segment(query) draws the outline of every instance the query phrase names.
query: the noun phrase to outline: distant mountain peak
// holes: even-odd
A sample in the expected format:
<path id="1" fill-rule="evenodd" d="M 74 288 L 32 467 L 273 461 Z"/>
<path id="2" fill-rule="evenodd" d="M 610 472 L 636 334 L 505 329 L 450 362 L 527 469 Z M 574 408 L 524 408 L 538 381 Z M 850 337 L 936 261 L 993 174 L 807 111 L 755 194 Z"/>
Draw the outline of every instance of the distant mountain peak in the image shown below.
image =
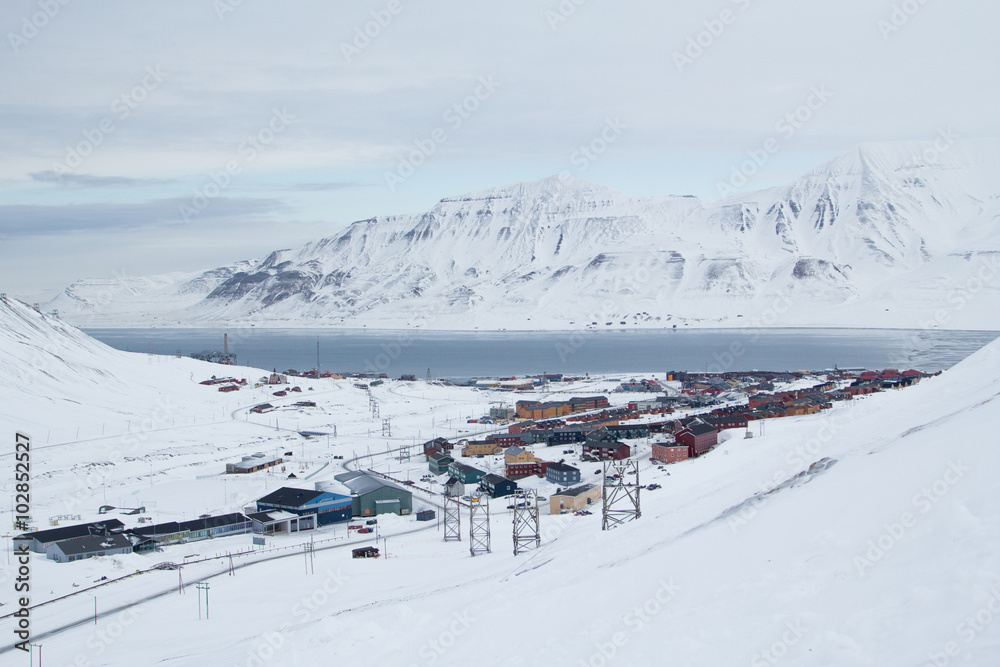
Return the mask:
<path id="1" fill-rule="evenodd" d="M 535 180 L 518 182 L 442 199 L 442 202 L 454 202 L 499 199 L 536 199 L 552 197 L 568 197 L 610 195 L 616 197 L 628 197 L 621 192 L 610 187 L 575 177 L 566 173 L 562 173 Z"/>
<path id="2" fill-rule="evenodd" d="M 68 318 L 87 320 L 91 326 L 216 325 L 223 322 L 268 325 L 451 329 L 719 326 L 753 321 L 780 294 L 796 296 L 779 326 L 919 326 L 919 316 L 900 316 L 901 309 L 919 314 L 923 304 L 943 302 L 949 289 L 970 279 L 978 268 L 1000 263 L 1000 197 L 1000 141 L 952 139 L 940 135 L 935 141 L 865 143 L 813 169 L 790 184 L 710 202 L 684 197 L 631 197 L 611 188 L 567 175 L 515 183 L 444 199 L 427 212 L 357 221 L 337 236 L 184 279 L 160 277 L 132 279 L 121 290 L 82 280 L 50 304 Z M 949 315 L 952 326 L 999 328 L 1000 318 L 992 308 L 967 308 Z"/>

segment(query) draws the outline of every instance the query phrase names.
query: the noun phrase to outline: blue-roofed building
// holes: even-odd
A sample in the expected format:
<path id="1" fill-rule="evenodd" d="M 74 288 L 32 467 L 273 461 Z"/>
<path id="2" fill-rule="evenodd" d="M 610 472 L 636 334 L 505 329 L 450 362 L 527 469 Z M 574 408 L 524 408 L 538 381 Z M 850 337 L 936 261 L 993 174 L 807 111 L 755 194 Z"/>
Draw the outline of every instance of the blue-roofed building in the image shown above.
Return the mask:
<path id="1" fill-rule="evenodd" d="M 352 516 L 352 499 L 347 496 L 324 491 L 283 487 L 257 500 L 256 504 L 258 512 L 267 512 L 271 510 L 281 510 L 300 515 L 316 514 L 319 526 L 340 522 L 349 521 Z"/>

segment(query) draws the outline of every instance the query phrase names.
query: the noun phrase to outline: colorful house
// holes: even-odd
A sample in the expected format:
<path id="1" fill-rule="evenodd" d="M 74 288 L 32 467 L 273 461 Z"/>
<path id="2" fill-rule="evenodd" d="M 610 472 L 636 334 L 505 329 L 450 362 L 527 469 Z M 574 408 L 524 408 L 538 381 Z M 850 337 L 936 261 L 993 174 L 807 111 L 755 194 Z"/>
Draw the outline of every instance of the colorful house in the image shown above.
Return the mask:
<path id="1" fill-rule="evenodd" d="M 480 487 L 488 493 L 493 498 L 497 498 L 512 495 L 518 487 L 517 483 L 504 477 L 494 474 L 487 474 L 480 483 Z"/>
<path id="2" fill-rule="evenodd" d="M 712 426 L 699 419 L 691 422 L 674 433 L 675 439 L 677 443 L 688 447 L 689 457 L 693 458 L 709 450 L 717 444 L 718 431 Z"/>
<path id="3" fill-rule="evenodd" d="M 453 462 L 448 469 L 450 473 L 462 484 L 476 484 L 487 474 L 486 472 L 460 462 Z"/>
<path id="4" fill-rule="evenodd" d="M 454 458 L 444 452 L 436 452 L 429 455 L 428 460 L 428 467 L 430 472 L 436 475 L 444 474 L 449 471 L 450 466 L 454 463 Z"/>
<path id="5" fill-rule="evenodd" d="M 601 488 L 593 484 L 587 484 L 564 490 L 550 496 L 550 514 L 561 514 L 579 510 L 601 502 L 602 494 Z"/>
<path id="6" fill-rule="evenodd" d="M 689 446 L 670 439 L 653 443 L 652 448 L 651 460 L 664 464 L 670 464 L 689 459 Z"/>
<path id="7" fill-rule="evenodd" d="M 547 468 L 545 476 L 546 480 L 562 487 L 568 487 L 577 484 L 581 481 L 581 473 L 579 469 L 564 463 L 551 463 Z"/>
<path id="8" fill-rule="evenodd" d="M 483 456 L 496 454 L 500 452 L 502 448 L 496 441 L 489 439 L 478 441 L 466 441 L 461 450 L 461 456 Z"/>

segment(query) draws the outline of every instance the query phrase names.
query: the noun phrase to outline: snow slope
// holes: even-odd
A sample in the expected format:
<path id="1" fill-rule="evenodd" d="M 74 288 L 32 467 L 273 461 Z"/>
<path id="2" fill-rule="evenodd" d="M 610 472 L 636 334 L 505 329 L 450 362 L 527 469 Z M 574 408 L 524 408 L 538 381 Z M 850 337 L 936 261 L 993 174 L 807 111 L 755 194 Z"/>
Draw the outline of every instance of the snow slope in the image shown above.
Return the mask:
<path id="1" fill-rule="evenodd" d="M 356 562 L 343 547 L 317 552 L 314 574 L 305 574 L 300 549 L 290 558 L 256 564 L 227 577 L 224 564 L 191 566 L 184 580 L 219 572 L 211 581 L 211 620 L 198 621 L 196 591 L 168 594 L 124 612 L 45 638 L 45 656 L 59 665 L 87 659 L 89 664 L 254 665 L 352 664 L 457 665 L 476 660 L 493 665 L 553 664 L 558 665 L 867 665 L 996 664 L 1000 657 L 1000 568 L 1000 504 L 995 491 L 1000 454 L 991 439 L 1000 410 L 1000 342 L 995 342 L 945 373 L 909 389 L 873 395 L 821 415 L 769 421 L 751 440 L 729 431 L 723 444 L 702 458 L 659 470 L 645 461 L 649 445 L 637 441 L 643 483 L 659 482 L 663 489 L 642 492 L 642 518 L 608 533 L 600 531 L 600 516 L 542 516 L 543 549 L 516 557 L 511 554 L 510 515 L 494 503 L 492 553 L 470 558 L 467 543 L 444 543 L 433 525 L 411 534 L 412 518 L 385 518 L 390 558 Z M 135 555 L 64 565 L 35 562 L 34 576 L 57 587 L 105 572 L 130 572 L 160 560 L 180 560 L 185 553 L 225 552 L 243 538 L 228 538 L 148 556 Z M 384 414 L 393 414 L 394 437 L 406 441 L 427 424 L 429 384 L 392 382 L 378 388 Z M 101 609 L 177 585 L 176 572 L 163 572 L 121 582 L 99 592 Z M 34 616 L 39 633 L 93 613 L 89 596 L 43 607 Z M 363 412 L 367 396 L 348 387 L 329 396 L 344 403 L 342 416 L 355 432 L 337 446 L 364 450 L 366 418 L 351 422 L 350 411 Z M 72 367 L 101 349 L 69 331 L 56 353 Z M 116 353 L 103 362 L 119 377 L 139 355 Z M 24 313 L 23 338 L 55 336 Z M 32 385 L 8 374 L 3 397 Z M 400 463 L 373 455 L 374 467 L 399 469 Z M 4 340 L 4 352 L 26 343 Z M 92 400 L 100 406 L 104 389 L 95 389 Z M 52 385 L 56 396 L 75 389 Z M 192 386 L 190 402 L 205 395 Z M 220 431 L 217 441 L 239 440 Z"/>
<path id="2" fill-rule="evenodd" d="M 779 326 L 872 326 L 1000 329 L 997 301 L 996 275 L 1000 266 L 1000 140 L 959 140 L 942 152 L 923 142 L 865 144 L 811 171 L 789 185 L 708 202 L 692 197 L 633 198 L 613 189 L 563 176 L 450 197 L 423 214 L 373 218 L 355 223 L 340 235 L 199 275 L 129 280 L 125 290 L 94 281 L 77 282 L 49 304 L 72 321 L 93 326 L 209 326 L 238 322 L 262 325 L 462 329 L 570 329 L 585 326 L 736 326 L 752 320 Z M 946 314 L 930 320 L 944 306 Z"/>

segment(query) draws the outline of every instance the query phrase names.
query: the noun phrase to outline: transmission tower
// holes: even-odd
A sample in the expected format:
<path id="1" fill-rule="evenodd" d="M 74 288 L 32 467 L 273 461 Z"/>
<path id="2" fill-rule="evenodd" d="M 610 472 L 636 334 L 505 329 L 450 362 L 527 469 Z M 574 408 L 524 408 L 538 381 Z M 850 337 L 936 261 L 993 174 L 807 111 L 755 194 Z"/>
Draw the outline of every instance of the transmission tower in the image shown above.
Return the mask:
<path id="1" fill-rule="evenodd" d="M 411 461 L 411 450 L 410 445 L 404 444 L 399 448 L 399 455 L 398 459 L 400 463 L 407 462 Z"/>
<path id="2" fill-rule="evenodd" d="M 470 552 L 473 557 L 479 554 L 491 553 L 490 519 L 489 512 L 489 496 L 484 492 L 477 490 L 472 494 L 470 502 Z"/>
<path id="3" fill-rule="evenodd" d="M 379 408 L 379 404 L 377 400 L 373 395 L 369 394 L 369 398 L 370 408 L 372 414 L 372 418 L 379 418 L 380 414 Z"/>
<path id="4" fill-rule="evenodd" d="M 391 437 L 391 426 L 389 417 L 382 420 L 382 437 Z"/>
<path id="5" fill-rule="evenodd" d="M 604 481 L 602 490 L 603 504 L 603 511 L 602 530 L 609 530 L 627 522 L 640 518 L 641 514 L 640 509 L 638 461 L 629 459 L 617 461 L 609 461 L 604 463 Z"/>
<path id="6" fill-rule="evenodd" d="M 519 490 L 514 497 L 513 528 L 514 555 L 533 549 L 537 549 L 540 545 L 539 512 L 537 491 L 529 489 Z"/>
<path id="7" fill-rule="evenodd" d="M 460 529 L 460 512 L 461 506 L 457 497 L 445 494 L 444 498 L 443 509 L 443 517 L 444 539 L 445 542 L 461 540 Z"/>

